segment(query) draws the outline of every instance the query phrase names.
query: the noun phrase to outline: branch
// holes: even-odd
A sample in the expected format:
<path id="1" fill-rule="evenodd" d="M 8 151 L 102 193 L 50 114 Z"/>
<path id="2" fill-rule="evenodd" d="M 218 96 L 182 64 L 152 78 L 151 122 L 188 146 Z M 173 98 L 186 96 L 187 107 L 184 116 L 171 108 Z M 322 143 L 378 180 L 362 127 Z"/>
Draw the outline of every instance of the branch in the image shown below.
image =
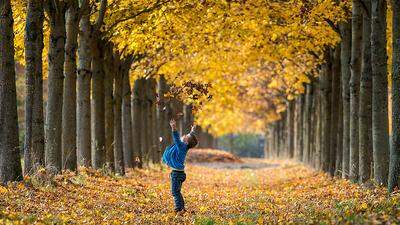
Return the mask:
<path id="1" fill-rule="evenodd" d="M 324 21 L 327 22 L 330 27 L 341 37 L 341 33 L 339 28 L 333 23 L 334 22 L 329 19 L 325 18 L 324 17 Z"/>
<path id="2" fill-rule="evenodd" d="M 103 23 L 107 7 L 107 0 L 101 0 L 100 6 L 99 13 L 97 20 L 94 26 L 94 30 L 97 31 L 98 31 Z"/>

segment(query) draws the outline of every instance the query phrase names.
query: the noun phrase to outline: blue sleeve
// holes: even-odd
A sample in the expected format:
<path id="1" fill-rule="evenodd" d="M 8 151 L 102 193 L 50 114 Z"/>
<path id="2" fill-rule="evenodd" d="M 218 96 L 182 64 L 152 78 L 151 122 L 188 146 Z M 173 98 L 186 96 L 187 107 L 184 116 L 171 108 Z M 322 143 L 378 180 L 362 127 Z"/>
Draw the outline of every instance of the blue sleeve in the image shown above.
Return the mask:
<path id="1" fill-rule="evenodd" d="M 178 131 L 173 131 L 172 136 L 173 134 L 173 140 L 174 142 L 180 150 L 186 149 L 185 148 L 185 144 L 181 141 L 180 136 Z"/>

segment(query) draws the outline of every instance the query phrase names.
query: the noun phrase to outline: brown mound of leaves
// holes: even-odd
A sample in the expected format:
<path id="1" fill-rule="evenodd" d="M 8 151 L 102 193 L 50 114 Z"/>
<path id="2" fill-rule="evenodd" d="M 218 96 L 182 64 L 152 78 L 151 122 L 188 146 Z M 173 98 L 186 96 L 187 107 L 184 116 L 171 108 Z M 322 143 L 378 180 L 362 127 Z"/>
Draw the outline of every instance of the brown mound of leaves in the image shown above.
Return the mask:
<path id="1" fill-rule="evenodd" d="M 242 163 L 243 161 L 237 156 L 225 151 L 213 149 L 190 149 L 188 153 L 187 158 L 187 162 L 194 163 L 215 162 L 238 163 Z"/>

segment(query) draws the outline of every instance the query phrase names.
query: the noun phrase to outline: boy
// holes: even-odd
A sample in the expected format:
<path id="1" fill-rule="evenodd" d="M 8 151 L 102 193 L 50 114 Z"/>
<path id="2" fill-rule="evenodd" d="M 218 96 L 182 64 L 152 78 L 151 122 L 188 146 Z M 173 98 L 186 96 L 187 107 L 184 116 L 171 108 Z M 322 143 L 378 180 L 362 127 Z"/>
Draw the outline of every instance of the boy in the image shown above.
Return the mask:
<path id="1" fill-rule="evenodd" d="M 196 137 L 194 134 L 195 126 L 192 126 L 190 133 L 181 137 L 180 137 L 178 132 L 176 128 L 176 121 L 171 119 L 170 124 L 172 130 L 173 140 L 174 143 L 166 148 L 163 155 L 162 159 L 164 163 L 168 165 L 172 170 L 170 175 L 171 181 L 171 189 L 175 204 L 175 213 L 181 213 L 185 212 L 184 201 L 181 191 L 182 184 L 186 179 L 186 175 L 184 171 L 184 164 L 187 152 L 190 148 L 194 148 L 198 142 Z"/>

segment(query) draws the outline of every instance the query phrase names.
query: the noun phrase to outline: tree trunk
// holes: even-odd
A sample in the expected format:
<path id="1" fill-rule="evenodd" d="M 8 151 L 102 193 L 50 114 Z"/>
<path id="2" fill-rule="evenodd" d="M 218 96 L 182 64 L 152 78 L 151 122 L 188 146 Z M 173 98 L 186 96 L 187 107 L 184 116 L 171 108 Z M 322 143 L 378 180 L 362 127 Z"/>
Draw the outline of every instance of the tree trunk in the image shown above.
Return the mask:
<path id="1" fill-rule="evenodd" d="M 62 118 L 62 161 L 63 169 L 68 169 L 72 171 L 75 171 L 77 167 L 76 144 L 76 80 L 77 76 L 76 55 L 76 50 L 78 46 L 77 41 L 79 29 L 79 23 L 78 2 L 73 0 L 73 5 L 70 6 L 67 12 L 66 21 L 66 40 L 65 51 L 66 51 L 64 64 L 65 72 L 64 88 Z"/>
<path id="2" fill-rule="evenodd" d="M 97 38 L 93 38 L 91 43 L 92 59 L 91 69 L 93 74 L 92 79 L 92 117 L 91 115 L 92 123 L 92 141 L 91 145 L 92 149 L 92 167 L 96 169 L 102 168 L 104 164 L 105 152 L 105 105 L 104 82 L 104 73 L 103 66 L 104 62 L 103 47 L 103 43 Z M 94 35 L 97 37 L 98 35 Z"/>
<path id="3" fill-rule="evenodd" d="M 315 148 L 314 146 L 315 152 L 315 168 L 319 170 L 323 169 L 322 168 L 322 139 L 322 114 L 321 109 L 322 111 L 321 96 L 321 86 L 320 81 L 316 82 L 315 83 L 315 91 L 316 89 L 314 103 L 315 101 L 315 136 L 314 134 L 315 140 Z"/>
<path id="4" fill-rule="evenodd" d="M 351 58 L 351 24 L 349 23 L 340 24 L 342 40 L 341 45 L 341 71 L 342 77 L 341 82 L 342 90 L 342 102 L 343 120 L 343 124 L 342 128 L 343 132 L 342 159 L 342 178 L 348 178 L 349 174 L 350 156 L 350 86 L 349 88 L 350 80 L 350 65 L 349 65 Z"/>
<path id="5" fill-rule="evenodd" d="M 364 183 L 370 179 L 372 158 L 372 95 L 371 50 L 370 33 L 371 35 L 371 23 L 370 12 L 371 4 L 370 0 L 362 0 L 366 11 L 363 16 L 363 42 L 362 71 L 360 83 L 359 127 L 359 182 Z"/>
<path id="6" fill-rule="evenodd" d="M 123 73 L 123 80 L 122 111 L 122 119 L 123 139 L 124 161 L 125 166 L 129 168 L 133 168 L 134 164 L 133 149 L 132 123 L 131 106 L 131 90 L 129 76 L 129 69 L 125 69 Z"/>
<path id="7" fill-rule="evenodd" d="M 22 176 L 21 161 L 19 151 L 18 127 L 16 91 L 15 74 L 14 49 L 13 20 L 11 5 L 9 0 L 0 1 L 0 81 L 0 132 L 0 183 L 4 184 L 10 181 L 22 180 Z"/>
<path id="8" fill-rule="evenodd" d="M 393 35 L 393 57 L 392 80 L 392 139 L 390 157 L 390 164 L 388 184 L 389 191 L 392 192 L 394 188 L 399 187 L 399 183 L 398 179 L 400 174 L 400 2 L 396 0 L 392 0 L 392 5 L 393 15 L 392 19 L 393 25 L 392 29 Z"/>
<path id="9" fill-rule="evenodd" d="M 115 84 L 114 89 L 114 146 L 115 172 L 120 175 L 124 175 L 125 174 L 123 154 L 123 148 L 122 125 L 122 101 L 123 79 L 122 73 L 124 65 L 120 65 L 117 74 L 115 74 L 114 80 Z"/>
<path id="10" fill-rule="evenodd" d="M 312 84 L 306 84 L 306 89 L 305 98 L 304 109 L 303 124 L 304 128 L 303 137 L 304 145 L 303 156 L 302 160 L 303 162 L 308 164 L 310 162 L 311 148 L 311 134 L 312 124 L 311 119 L 312 115 L 312 108 L 313 88 Z"/>
<path id="11" fill-rule="evenodd" d="M 78 98 L 77 119 L 78 117 L 77 126 L 77 148 L 78 166 L 90 167 L 91 163 L 91 129 L 90 125 L 91 119 L 90 101 L 91 85 L 90 86 L 92 73 L 91 68 L 91 63 L 92 59 L 90 45 L 91 39 L 91 27 L 88 13 L 83 15 L 80 21 L 80 29 L 78 55 L 79 56 L 78 69 Z"/>
<path id="12" fill-rule="evenodd" d="M 106 59 L 106 63 L 104 64 L 105 74 L 104 82 L 105 108 L 105 157 L 106 167 L 112 171 L 114 171 L 114 121 L 113 100 L 114 102 L 113 94 L 114 96 L 113 89 L 115 69 L 116 65 L 112 55 L 112 46 L 107 51 Z"/>
<path id="13" fill-rule="evenodd" d="M 143 100 L 141 116 L 141 128 L 142 128 L 140 137 L 141 139 L 141 150 L 143 158 L 143 164 L 144 162 L 147 166 L 149 162 L 149 151 L 150 145 L 148 137 L 149 135 L 149 129 L 150 129 L 148 125 L 149 124 L 148 119 L 149 110 L 148 91 L 148 86 L 149 81 L 147 79 L 143 78 L 142 91 L 143 89 Z"/>
<path id="14" fill-rule="evenodd" d="M 353 0 L 352 17 L 352 39 L 351 62 L 351 68 L 350 91 L 350 166 L 350 179 L 354 182 L 358 181 L 359 164 L 358 159 L 359 161 L 359 133 L 358 129 L 359 103 L 359 89 L 361 73 L 362 49 L 362 7 L 361 2 L 357 0 Z"/>
<path id="15" fill-rule="evenodd" d="M 340 98 L 340 81 L 341 77 L 340 68 L 340 57 L 341 51 L 340 46 L 336 46 L 336 47 L 333 53 L 332 76 L 332 84 L 331 82 L 332 88 L 331 103 L 331 123 L 330 127 L 331 127 L 330 150 L 330 160 L 329 171 L 331 176 L 334 176 L 335 172 L 336 164 L 337 152 L 342 150 L 338 148 L 338 144 L 337 139 L 339 115 L 341 113 L 337 104 Z"/>
<path id="16" fill-rule="evenodd" d="M 143 157 L 142 148 L 143 144 L 142 140 L 143 132 L 144 129 L 142 125 L 142 121 L 143 117 L 142 118 L 143 104 L 144 104 L 143 99 L 144 88 L 143 87 L 144 83 L 144 79 L 140 78 L 135 81 L 134 85 L 132 101 L 132 106 L 133 110 L 132 115 L 133 138 L 133 142 L 135 147 L 133 150 L 133 152 L 135 159 L 135 166 L 142 168 L 143 166 L 142 161 L 143 163 Z"/>
<path id="17" fill-rule="evenodd" d="M 45 157 L 46 167 L 53 173 L 61 172 L 62 162 L 61 142 L 62 132 L 62 116 L 64 69 L 65 49 L 66 31 L 65 20 L 66 4 L 58 1 L 51 1 L 48 3 L 50 34 L 48 61 L 48 97 L 46 115 L 46 136 Z"/>
<path id="18" fill-rule="evenodd" d="M 157 109 L 157 115 L 159 127 L 158 129 L 160 132 L 160 142 L 161 155 L 163 152 L 172 140 L 171 139 L 171 134 L 169 125 L 169 121 L 171 114 L 171 109 L 169 100 L 165 97 L 165 95 L 168 91 L 168 86 L 167 84 L 164 76 L 161 76 L 158 83 L 158 89 L 159 101 Z M 185 111 L 185 117 L 186 124 L 190 123 L 189 120 L 189 116 L 186 115 L 187 114 L 189 109 L 191 114 L 191 108 L 190 108 Z"/>
<path id="19" fill-rule="evenodd" d="M 43 4 L 43 0 L 30 0 L 28 3 L 25 33 L 25 56 L 26 66 L 25 70 L 26 76 L 26 89 L 25 112 L 25 133 L 24 156 L 24 173 L 27 174 L 33 173 L 39 167 L 44 165 L 44 138 L 43 109 L 42 76 L 42 62 L 43 40 L 43 23 L 44 17 Z M 40 122 L 40 127 L 35 123 Z M 37 143 L 39 138 L 42 143 Z M 38 115 L 40 113 L 40 118 Z"/>
<path id="20" fill-rule="evenodd" d="M 296 145 L 295 140 L 295 135 L 297 138 L 299 130 L 297 124 L 298 126 L 298 121 L 297 115 L 298 117 L 296 100 L 292 100 L 287 102 L 287 118 L 286 118 L 288 126 L 287 133 L 288 140 L 287 144 L 288 158 L 292 158 L 296 155 L 297 157 L 297 155 L 300 150 L 298 145 Z"/>
<path id="21" fill-rule="evenodd" d="M 387 72 L 386 31 L 386 14 L 387 6 L 385 0 L 372 0 L 372 11 L 371 15 L 372 21 L 371 48 L 372 72 L 373 91 L 372 96 L 372 114 L 373 146 L 374 170 L 374 177 L 377 183 L 383 185 L 387 185 L 389 157 L 388 116 L 388 95 L 387 91 L 388 89 Z"/>
<path id="22" fill-rule="evenodd" d="M 189 131 L 190 131 L 192 125 L 193 125 L 194 120 L 193 118 L 192 105 L 184 105 L 184 116 L 183 129 Z"/>
<path id="23" fill-rule="evenodd" d="M 157 163 L 159 162 L 158 151 L 158 142 L 156 137 L 158 132 L 157 133 L 156 126 L 156 103 L 155 105 L 156 99 L 156 80 L 152 78 L 148 80 L 148 84 L 147 88 L 148 94 L 147 98 L 148 104 L 148 125 L 149 129 L 147 130 L 148 132 L 148 137 L 149 149 L 150 153 L 149 156 L 153 163 Z"/>
<path id="24" fill-rule="evenodd" d="M 331 132 L 330 128 L 331 122 L 331 82 L 332 68 L 331 55 L 329 51 L 326 54 L 326 62 L 323 66 L 323 70 L 320 79 L 321 110 L 321 150 L 322 156 L 321 154 L 322 164 L 322 170 L 329 173 L 330 157 L 330 144 Z"/>

